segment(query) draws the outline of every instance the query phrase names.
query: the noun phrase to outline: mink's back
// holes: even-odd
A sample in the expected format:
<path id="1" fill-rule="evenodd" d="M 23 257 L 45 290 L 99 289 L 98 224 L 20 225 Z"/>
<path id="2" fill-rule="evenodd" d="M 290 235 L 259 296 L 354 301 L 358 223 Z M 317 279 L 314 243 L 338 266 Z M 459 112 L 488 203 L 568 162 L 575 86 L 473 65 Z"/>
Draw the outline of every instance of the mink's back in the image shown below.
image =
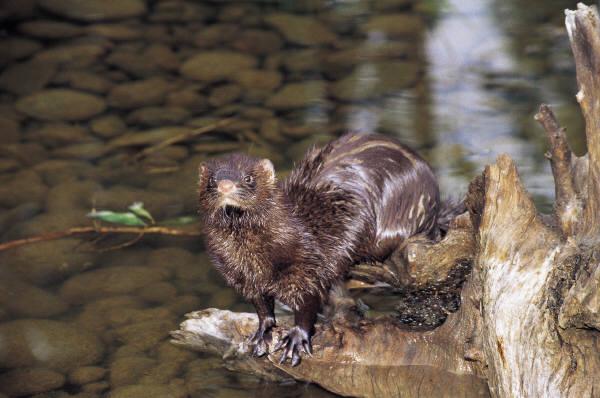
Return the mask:
<path id="1" fill-rule="evenodd" d="M 331 268 L 338 275 L 344 273 L 353 262 L 366 259 L 381 260 L 408 237 L 421 232 L 432 237 L 436 234 L 436 221 L 440 202 L 438 185 L 432 170 L 419 155 L 393 138 L 380 135 L 347 134 L 323 147 L 311 150 L 283 183 L 284 195 L 295 216 L 305 224 L 327 259 L 323 267 Z"/>

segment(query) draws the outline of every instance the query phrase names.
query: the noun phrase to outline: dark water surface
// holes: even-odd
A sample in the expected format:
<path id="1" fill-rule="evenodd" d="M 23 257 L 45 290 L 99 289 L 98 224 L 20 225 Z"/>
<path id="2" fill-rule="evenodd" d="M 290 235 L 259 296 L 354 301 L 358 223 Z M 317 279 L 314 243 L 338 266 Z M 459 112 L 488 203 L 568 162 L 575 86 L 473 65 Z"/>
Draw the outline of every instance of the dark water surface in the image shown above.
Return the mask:
<path id="1" fill-rule="evenodd" d="M 92 223 L 86 216 L 92 209 L 122 211 L 139 200 L 158 222 L 195 215 L 196 166 L 205 158 L 236 149 L 271 158 L 282 174 L 314 143 L 326 142 L 346 131 L 376 131 L 396 136 L 418 149 L 436 168 L 445 195 L 461 196 L 470 180 L 503 151 L 514 157 L 524 181 L 541 209 L 550 209 L 554 187 L 545 157 L 545 137 L 532 118 L 540 102 L 552 103 L 578 154 L 584 151 L 582 123 L 575 101 L 574 68 L 563 23 L 563 8 L 575 6 L 576 1 L 518 1 L 514 0 L 234 1 L 26 0 L 0 2 L 0 241 L 6 241 Z M 0 253 L 0 390 L 9 396 L 40 393 L 39 397 L 243 397 L 314 397 L 332 395 L 311 385 L 278 386 L 222 369 L 220 360 L 177 349 L 168 343 L 168 335 L 189 311 L 209 307 L 251 310 L 212 269 L 198 238 L 148 236 L 125 248 L 123 237 L 105 236 L 92 242 L 71 238 L 32 244 Z M 228 125 L 140 157 L 141 149 L 229 117 L 236 119 Z"/>

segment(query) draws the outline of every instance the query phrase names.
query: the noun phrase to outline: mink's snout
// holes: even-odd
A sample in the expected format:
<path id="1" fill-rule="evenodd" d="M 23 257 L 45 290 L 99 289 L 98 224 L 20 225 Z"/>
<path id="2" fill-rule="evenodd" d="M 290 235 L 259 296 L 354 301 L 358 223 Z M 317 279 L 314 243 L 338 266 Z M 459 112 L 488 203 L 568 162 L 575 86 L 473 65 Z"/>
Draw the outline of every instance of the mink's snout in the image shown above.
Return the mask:
<path id="1" fill-rule="evenodd" d="M 224 195 L 228 195 L 236 191 L 236 185 L 230 180 L 229 179 L 225 179 L 218 182 L 217 186 L 217 190 L 220 194 Z"/>

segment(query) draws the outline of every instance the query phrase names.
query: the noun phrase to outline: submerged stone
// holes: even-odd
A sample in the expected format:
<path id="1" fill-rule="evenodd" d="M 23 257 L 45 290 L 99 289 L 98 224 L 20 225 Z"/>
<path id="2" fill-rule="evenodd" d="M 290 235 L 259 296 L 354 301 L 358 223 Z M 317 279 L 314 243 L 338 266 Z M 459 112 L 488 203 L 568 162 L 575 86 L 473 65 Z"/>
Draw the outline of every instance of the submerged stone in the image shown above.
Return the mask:
<path id="1" fill-rule="evenodd" d="M 326 28 L 327 27 L 314 17 L 296 15 L 284 13 L 276 13 L 265 17 L 265 22 L 274 27 L 285 37 L 288 42 L 306 46 L 330 44 L 336 41 L 336 35 Z"/>
<path id="2" fill-rule="evenodd" d="M 0 375 L 0 391 L 10 396 L 22 396 L 42 393 L 60 388 L 65 384 L 65 376 L 55 371 L 43 368 L 23 368 L 6 372 Z"/>
<path id="3" fill-rule="evenodd" d="M 285 85 L 277 92 L 268 99 L 266 103 L 267 106 L 275 109 L 282 110 L 301 108 L 323 101 L 326 94 L 325 87 L 325 82 L 317 80 L 298 83 L 289 83 Z"/>
<path id="4" fill-rule="evenodd" d="M 98 114 L 103 112 L 106 107 L 105 101 L 100 97 L 90 94 L 68 89 L 48 89 L 29 95 L 18 100 L 15 107 L 21 112 L 27 115 L 38 119 L 58 121 L 62 120 L 69 121 L 84 120 Z"/>
<path id="5" fill-rule="evenodd" d="M 233 76 L 240 70 L 252 68 L 257 64 L 257 60 L 253 57 L 245 54 L 229 51 L 220 51 L 210 51 L 201 53 L 187 60 L 180 68 L 180 73 L 186 77 L 196 80 L 211 82 L 227 79 Z"/>
<path id="6" fill-rule="evenodd" d="M 116 86 L 109 92 L 108 99 L 108 103 L 112 106 L 119 108 L 130 109 L 150 105 L 155 105 L 161 103 L 164 99 L 167 93 L 172 87 L 170 83 L 164 79 L 157 77 L 143 80 L 125 83 Z"/>
<path id="7" fill-rule="evenodd" d="M 74 303 L 81 303 L 86 302 L 92 299 L 124 294 L 130 293 L 149 284 L 163 280 L 169 275 L 163 270 L 155 268 L 147 268 L 139 266 L 116 266 L 86 272 L 72 277 L 64 283 L 60 290 L 60 295 L 69 302 Z"/>
<path id="8" fill-rule="evenodd" d="M 122 19 L 140 16 L 146 12 L 146 5 L 144 1 L 140 0 L 87 0 L 83 1 L 77 0 L 40 0 L 39 5 L 43 8 L 56 14 L 69 18 L 82 21 L 96 21 Z"/>
<path id="9" fill-rule="evenodd" d="M 18 27 L 19 31 L 28 35 L 40 38 L 44 40 L 53 39 L 62 39 L 75 37 L 84 34 L 84 28 L 67 22 L 56 21 L 52 20 L 34 20 L 21 23 Z"/>
<path id="10" fill-rule="evenodd" d="M 55 65 L 44 62 L 32 61 L 14 64 L 6 68 L 0 75 L 0 88 L 18 95 L 27 95 L 42 89 L 47 85 L 55 74 L 57 69 Z"/>
<path id="11" fill-rule="evenodd" d="M 0 348 L 0 367 L 10 369 L 31 366 L 39 366 L 62 372 L 66 372 L 77 367 L 96 363 L 103 357 L 104 348 L 99 339 L 93 334 L 87 331 L 77 329 L 74 324 L 56 321 L 37 319 L 21 319 L 0 324 Z"/>

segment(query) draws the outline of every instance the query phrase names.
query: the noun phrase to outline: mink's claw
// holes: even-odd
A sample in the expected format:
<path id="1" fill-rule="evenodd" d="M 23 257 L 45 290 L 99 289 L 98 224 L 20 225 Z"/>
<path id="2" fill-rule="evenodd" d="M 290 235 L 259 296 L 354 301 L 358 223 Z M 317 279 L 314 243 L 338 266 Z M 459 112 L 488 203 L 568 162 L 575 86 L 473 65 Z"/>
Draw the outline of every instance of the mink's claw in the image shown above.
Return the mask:
<path id="1" fill-rule="evenodd" d="M 306 355 L 312 356 L 312 349 L 309 335 L 306 331 L 296 325 L 280 340 L 274 349 L 275 352 L 285 347 L 285 349 L 279 360 L 279 364 L 283 364 L 287 358 L 291 355 L 291 365 L 296 366 L 299 364 L 301 359 L 300 354 L 300 349 L 302 349 Z"/>
<path id="2" fill-rule="evenodd" d="M 254 334 L 249 338 L 249 344 L 253 346 L 252 352 L 252 356 L 257 357 L 263 356 L 268 353 L 268 346 L 272 339 L 271 336 L 271 329 L 275 324 L 275 320 L 272 318 L 267 318 L 262 322 L 260 323 L 258 328 Z"/>

